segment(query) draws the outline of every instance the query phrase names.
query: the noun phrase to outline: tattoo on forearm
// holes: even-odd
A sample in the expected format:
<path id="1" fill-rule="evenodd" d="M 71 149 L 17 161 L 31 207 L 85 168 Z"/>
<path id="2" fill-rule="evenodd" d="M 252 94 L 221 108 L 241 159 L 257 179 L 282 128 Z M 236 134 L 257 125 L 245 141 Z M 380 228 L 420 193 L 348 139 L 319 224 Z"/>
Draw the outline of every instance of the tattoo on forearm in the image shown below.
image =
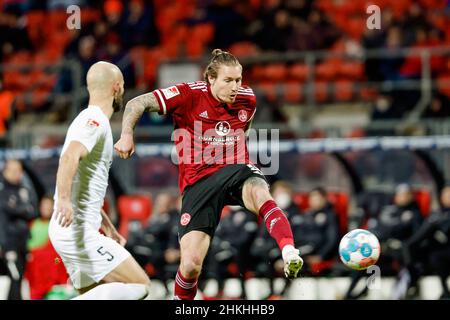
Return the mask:
<path id="1" fill-rule="evenodd" d="M 125 108 L 122 124 L 122 133 L 133 133 L 134 128 L 136 124 L 144 112 L 155 112 L 159 111 L 159 104 L 156 98 L 153 93 L 148 93 L 139 96 L 133 99 L 128 102 Z"/>

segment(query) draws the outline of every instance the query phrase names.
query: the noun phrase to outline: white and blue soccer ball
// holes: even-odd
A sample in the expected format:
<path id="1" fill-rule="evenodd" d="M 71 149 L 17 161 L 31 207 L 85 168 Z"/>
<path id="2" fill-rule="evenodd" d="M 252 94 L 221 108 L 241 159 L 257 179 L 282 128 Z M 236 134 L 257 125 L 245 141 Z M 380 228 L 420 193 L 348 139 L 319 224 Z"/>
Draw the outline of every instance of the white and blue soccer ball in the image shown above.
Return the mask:
<path id="1" fill-rule="evenodd" d="M 366 230 L 360 229 L 356 229 L 349 232 L 345 235 L 342 238 L 339 245 L 339 255 L 342 262 L 349 267 L 356 270 L 364 270 L 376 263 L 380 255 L 380 244 L 378 238 L 372 233 Z"/>

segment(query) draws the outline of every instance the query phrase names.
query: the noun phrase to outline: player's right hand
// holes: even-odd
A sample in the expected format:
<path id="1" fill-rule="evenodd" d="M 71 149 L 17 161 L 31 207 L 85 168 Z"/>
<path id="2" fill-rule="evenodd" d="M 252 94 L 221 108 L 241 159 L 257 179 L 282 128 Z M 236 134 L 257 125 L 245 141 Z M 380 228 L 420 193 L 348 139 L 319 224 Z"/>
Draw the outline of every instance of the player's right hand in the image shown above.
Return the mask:
<path id="1" fill-rule="evenodd" d="M 135 149 L 133 137 L 131 134 L 123 134 L 125 135 L 121 135 L 121 137 L 118 142 L 114 145 L 114 148 L 118 154 L 122 159 L 128 159 L 134 153 Z"/>
<path id="2" fill-rule="evenodd" d="M 58 223 L 63 227 L 68 227 L 73 221 L 73 209 L 71 201 L 66 200 L 58 199 L 55 215 L 55 218 Z"/>

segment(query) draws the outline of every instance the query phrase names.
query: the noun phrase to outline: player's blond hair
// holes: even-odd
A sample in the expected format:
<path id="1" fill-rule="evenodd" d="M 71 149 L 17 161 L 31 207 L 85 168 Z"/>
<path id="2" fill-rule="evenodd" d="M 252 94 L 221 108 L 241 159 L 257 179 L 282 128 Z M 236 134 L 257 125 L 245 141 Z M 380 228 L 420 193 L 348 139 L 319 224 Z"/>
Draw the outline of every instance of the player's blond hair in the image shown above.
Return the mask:
<path id="1" fill-rule="evenodd" d="M 208 77 L 217 78 L 218 72 L 221 65 L 234 66 L 240 66 L 242 69 L 242 66 L 236 57 L 232 54 L 228 52 L 224 51 L 220 49 L 214 49 L 212 52 L 212 58 L 209 63 L 204 72 L 204 80 L 210 85 Z"/>

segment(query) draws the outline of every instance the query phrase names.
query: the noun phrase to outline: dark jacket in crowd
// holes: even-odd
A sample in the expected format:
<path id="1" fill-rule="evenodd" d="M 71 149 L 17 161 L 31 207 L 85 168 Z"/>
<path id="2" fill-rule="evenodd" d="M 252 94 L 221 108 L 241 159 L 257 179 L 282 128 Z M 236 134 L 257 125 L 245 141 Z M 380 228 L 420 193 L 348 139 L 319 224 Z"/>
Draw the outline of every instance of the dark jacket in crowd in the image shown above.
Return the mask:
<path id="1" fill-rule="evenodd" d="M 216 256 L 215 257 L 216 260 L 224 260 L 235 256 L 243 252 L 247 252 L 257 233 L 258 227 L 255 215 L 243 209 L 239 210 L 233 210 L 226 216 L 222 219 L 213 238 L 212 249 Z"/>
<path id="2" fill-rule="evenodd" d="M 392 239 L 403 241 L 409 239 L 419 228 L 423 221 L 423 218 L 417 205 L 415 202 L 403 207 L 395 205 L 390 205 L 385 207 L 377 218 L 370 218 L 368 228 L 379 238 L 380 242 L 385 242 Z"/>
<path id="3" fill-rule="evenodd" d="M 319 255 L 324 260 L 332 258 L 337 251 L 340 236 L 339 231 L 339 223 L 333 207 L 331 204 L 327 204 L 322 210 L 312 210 L 300 215 L 296 215 L 290 218 L 292 228 L 296 245 L 299 247 L 301 254 L 306 255 Z"/>
<path id="4" fill-rule="evenodd" d="M 38 213 L 35 206 L 34 194 L 26 187 L 22 184 L 18 185 L 13 185 L 3 179 L 0 182 L 0 219 L 1 223 L 0 230 L 0 245 L 4 251 L 10 251 L 25 250 L 27 241 L 29 236 L 29 222 L 33 219 L 37 217 Z"/>
<path id="5" fill-rule="evenodd" d="M 450 248 L 450 208 L 443 208 L 443 210 L 434 213 L 424 221 L 420 227 L 412 236 L 407 242 L 407 248 L 411 250 L 419 246 L 423 246 L 432 249 L 445 248 Z"/>

